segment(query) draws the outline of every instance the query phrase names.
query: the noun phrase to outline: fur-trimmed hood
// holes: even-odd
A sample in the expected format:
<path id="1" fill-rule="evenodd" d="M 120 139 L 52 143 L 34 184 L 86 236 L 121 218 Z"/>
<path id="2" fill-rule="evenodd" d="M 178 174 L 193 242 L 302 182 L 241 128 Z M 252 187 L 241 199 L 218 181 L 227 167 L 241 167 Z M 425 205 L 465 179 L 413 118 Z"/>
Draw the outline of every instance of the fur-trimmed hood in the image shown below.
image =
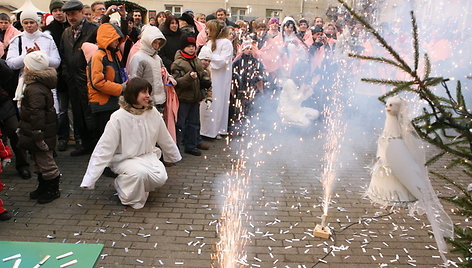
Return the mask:
<path id="1" fill-rule="evenodd" d="M 152 100 L 150 100 L 149 104 L 145 107 L 143 109 L 139 109 L 135 108 L 130 104 L 126 102 L 123 96 L 120 96 L 119 99 L 119 104 L 121 108 L 134 115 L 140 115 L 142 114 L 146 111 L 152 110 L 154 106 Z"/>
<path id="2" fill-rule="evenodd" d="M 29 70 L 24 73 L 24 82 L 26 85 L 31 84 L 37 82 L 43 84 L 49 88 L 51 89 L 56 88 L 57 82 L 57 73 L 55 69 L 53 68 L 46 68 L 48 69 L 36 71 L 30 70 Z"/>

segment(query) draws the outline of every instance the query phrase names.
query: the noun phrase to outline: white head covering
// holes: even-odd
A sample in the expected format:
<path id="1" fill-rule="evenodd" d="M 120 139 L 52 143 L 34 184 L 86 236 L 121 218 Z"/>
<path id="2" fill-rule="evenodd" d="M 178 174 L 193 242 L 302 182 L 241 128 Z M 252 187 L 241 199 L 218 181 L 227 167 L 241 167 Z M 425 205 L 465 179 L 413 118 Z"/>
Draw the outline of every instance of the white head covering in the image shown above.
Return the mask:
<path id="1" fill-rule="evenodd" d="M 45 24 L 48 25 L 54 20 L 54 17 L 51 15 L 47 17 L 46 20 Z"/>
<path id="2" fill-rule="evenodd" d="M 49 64 L 48 56 L 42 51 L 35 51 L 25 55 L 24 62 L 25 66 L 30 70 L 37 71 L 44 70 L 48 68 Z"/>
<path id="3" fill-rule="evenodd" d="M 296 21 L 291 17 L 288 17 L 288 16 L 284 18 L 281 25 L 283 26 L 289 21 L 293 21 L 294 25 L 297 25 Z"/>
<path id="4" fill-rule="evenodd" d="M 36 10 L 30 9 L 27 9 L 23 10 L 20 16 L 20 20 L 21 24 L 25 19 L 31 19 L 35 21 L 39 24 L 40 23 L 40 19 L 38 15 Z"/>
<path id="5" fill-rule="evenodd" d="M 203 59 L 207 60 L 211 60 L 211 56 L 212 54 L 211 49 L 207 46 L 203 46 L 201 49 L 200 53 L 199 53 L 198 57 L 201 61 Z"/>
<path id="6" fill-rule="evenodd" d="M 141 45 L 140 50 L 144 51 L 147 54 L 153 56 L 156 54 L 156 49 L 155 51 L 152 47 L 152 43 L 157 39 L 159 39 L 164 40 L 159 48 L 160 50 L 166 43 L 166 39 L 162 32 L 160 31 L 158 27 L 153 26 L 149 25 L 144 25 L 141 34 Z"/>

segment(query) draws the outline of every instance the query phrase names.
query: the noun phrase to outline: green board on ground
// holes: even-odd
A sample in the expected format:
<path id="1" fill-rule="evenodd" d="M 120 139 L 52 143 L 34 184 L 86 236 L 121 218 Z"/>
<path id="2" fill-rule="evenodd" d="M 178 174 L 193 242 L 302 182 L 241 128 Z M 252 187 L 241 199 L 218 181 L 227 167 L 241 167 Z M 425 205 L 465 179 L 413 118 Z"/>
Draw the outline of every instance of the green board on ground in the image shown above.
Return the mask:
<path id="1" fill-rule="evenodd" d="M 12 267 L 16 259 L 3 262 L 3 259 L 17 254 L 21 254 L 21 263 L 18 267 L 33 267 L 41 261 L 46 255 L 50 255 L 50 257 L 44 264 L 39 267 L 43 268 L 56 268 L 63 264 L 64 264 L 77 259 L 77 263 L 71 267 L 77 267 L 90 268 L 94 267 L 95 263 L 99 256 L 104 246 L 103 244 L 81 244 L 59 243 L 30 242 L 0 241 L 0 267 Z M 73 255 L 57 260 L 56 257 L 67 253 L 73 251 Z"/>

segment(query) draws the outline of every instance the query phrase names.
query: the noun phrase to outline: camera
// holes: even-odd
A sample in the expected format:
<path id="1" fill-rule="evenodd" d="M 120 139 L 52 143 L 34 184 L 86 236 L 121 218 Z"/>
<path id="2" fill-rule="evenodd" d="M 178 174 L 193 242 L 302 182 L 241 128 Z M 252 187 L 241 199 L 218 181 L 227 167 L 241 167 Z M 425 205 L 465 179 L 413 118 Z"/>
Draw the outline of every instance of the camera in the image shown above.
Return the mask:
<path id="1" fill-rule="evenodd" d="M 119 7 L 111 9 L 111 10 L 113 13 L 121 10 L 122 8 L 120 5 Z"/>

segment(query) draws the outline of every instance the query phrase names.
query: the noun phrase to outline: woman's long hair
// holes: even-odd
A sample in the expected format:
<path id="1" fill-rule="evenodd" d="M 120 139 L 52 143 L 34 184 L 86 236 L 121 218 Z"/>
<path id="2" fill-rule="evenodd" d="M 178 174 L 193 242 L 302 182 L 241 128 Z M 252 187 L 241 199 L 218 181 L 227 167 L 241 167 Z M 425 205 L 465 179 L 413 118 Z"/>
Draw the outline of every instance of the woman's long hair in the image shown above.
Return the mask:
<path id="1" fill-rule="evenodd" d="M 228 33 L 228 37 L 227 37 L 231 42 L 233 46 L 233 57 L 234 57 L 238 54 L 238 50 L 241 43 L 241 39 L 239 37 L 236 33 L 236 29 L 232 26 L 227 26 Z M 229 35 L 232 33 L 232 36 Z"/>
<path id="2" fill-rule="evenodd" d="M 177 17 L 173 16 L 174 15 L 171 15 L 167 16 L 163 26 L 163 29 L 161 29 L 167 31 L 172 32 L 174 32 L 170 30 L 170 26 L 171 22 L 175 20 L 177 23 L 178 26 L 178 21 Z M 176 32 L 180 31 L 179 30 L 179 27 L 178 27 Z"/>
<path id="3" fill-rule="evenodd" d="M 228 30 L 226 26 L 225 22 L 217 20 L 211 20 L 206 23 L 206 26 L 208 30 L 208 40 L 212 40 L 212 45 L 211 49 L 213 52 L 216 48 L 216 40 L 219 39 L 227 38 L 228 36 Z"/>

